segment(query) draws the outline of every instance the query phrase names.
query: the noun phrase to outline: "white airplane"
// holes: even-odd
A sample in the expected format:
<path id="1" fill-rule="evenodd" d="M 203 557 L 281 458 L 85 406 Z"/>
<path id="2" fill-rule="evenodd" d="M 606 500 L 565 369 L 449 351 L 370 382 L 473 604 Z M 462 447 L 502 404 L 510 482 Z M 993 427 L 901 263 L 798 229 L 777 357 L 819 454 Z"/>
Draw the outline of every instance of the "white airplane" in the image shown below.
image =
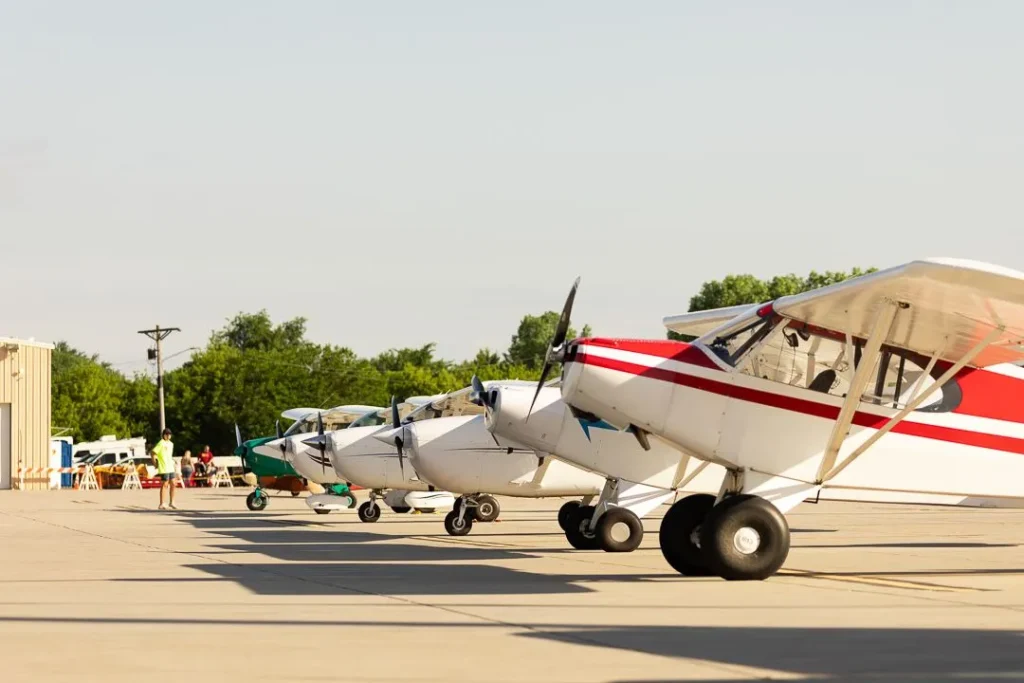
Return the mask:
<path id="1" fill-rule="evenodd" d="M 693 342 L 595 338 L 565 339 L 578 282 L 573 285 L 547 356 L 537 394 L 553 361 L 563 363 L 561 393 L 566 404 L 630 432 L 645 449 L 657 436 L 692 457 L 725 469 L 718 494 L 695 494 L 677 501 L 663 518 L 660 536 L 662 551 L 673 567 L 687 575 L 715 575 L 732 580 L 760 580 L 774 575 L 788 557 L 790 538 L 785 514 L 807 499 L 866 499 L 890 502 L 1024 506 L 1024 379 L 1024 273 L 982 263 L 951 258 L 916 261 L 745 309 L 673 316 L 664 319 L 670 329 L 698 334 Z M 496 408 L 529 416 L 532 404 L 508 392 Z M 709 319 L 725 315 L 728 319 L 703 332 Z"/>
<path id="2" fill-rule="evenodd" d="M 601 419 L 574 409 L 562 401 L 560 389 L 548 382 L 540 391 L 532 414 L 527 421 L 527 409 L 535 392 L 535 384 L 529 388 L 500 385 L 480 394 L 487 411 L 484 426 L 498 438 L 520 443 L 596 474 L 601 486 L 595 523 L 590 525 L 596 509 L 588 501 L 567 511 L 563 529 L 570 544 L 579 549 L 602 549 L 609 552 L 631 551 L 641 544 L 644 532 L 640 519 L 682 491 L 717 491 L 724 474 L 722 468 L 688 456 L 667 442 L 657 438 L 649 439 L 650 450 L 645 450 L 631 432 L 621 430 Z"/>
<path id="3" fill-rule="evenodd" d="M 534 383 L 514 380 L 481 382 L 475 376 L 473 386 L 444 395 L 420 407 L 398 422 L 399 427 L 378 432 L 375 436 L 380 441 L 396 448 L 400 458 L 408 448 L 409 461 L 418 478 L 445 490 L 461 494 L 444 523 L 449 535 L 468 535 L 475 521 L 494 521 L 501 510 L 494 495 L 529 498 L 584 496 L 588 501 L 601 492 L 603 478 L 514 441 L 497 437 L 486 428 L 482 398 L 490 387 L 515 386 L 528 391 Z M 581 504 L 572 500 L 559 513 L 560 524 L 564 521 L 570 508 Z"/>
<path id="4" fill-rule="evenodd" d="M 271 456 L 279 453 L 300 476 L 324 487 L 325 493 L 312 495 L 306 498 L 306 504 L 318 514 L 355 507 L 356 498 L 344 481 L 338 477 L 327 454 L 322 454 L 317 448 L 304 444 L 303 440 L 319 429 L 344 429 L 354 424 L 372 424 L 372 417 L 384 408 L 362 405 L 342 405 L 324 411 L 304 409 L 285 434 L 277 425 L 278 438 L 256 447 L 257 454 Z"/>
<path id="5" fill-rule="evenodd" d="M 396 512 L 403 513 L 416 509 L 427 513 L 440 509 L 450 510 L 456 502 L 451 492 L 437 490 L 431 485 L 417 478 L 412 470 L 406 471 L 402 456 L 373 437 L 376 432 L 389 430 L 391 426 L 387 422 L 390 410 L 380 409 L 367 414 L 344 429 L 329 432 L 319 429 L 316 435 L 303 439 L 303 443 L 316 449 L 334 469 L 340 480 L 369 490 L 369 500 L 358 507 L 358 515 L 362 522 L 377 522 L 382 512 L 376 501 L 379 497 Z M 413 397 L 399 406 L 399 411 L 407 414 L 433 397 Z"/>

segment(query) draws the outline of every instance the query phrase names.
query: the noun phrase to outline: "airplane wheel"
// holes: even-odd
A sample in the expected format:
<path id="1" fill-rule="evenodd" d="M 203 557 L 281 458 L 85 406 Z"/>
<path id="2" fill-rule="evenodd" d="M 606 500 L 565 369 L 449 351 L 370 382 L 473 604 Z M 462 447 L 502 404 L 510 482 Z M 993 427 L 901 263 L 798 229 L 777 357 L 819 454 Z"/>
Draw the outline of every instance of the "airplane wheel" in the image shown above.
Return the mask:
<path id="1" fill-rule="evenodd" d="M 291 495 L 292 497 L 296 497 L 301 493 L 298 491 L 291 491 Z"/>
<path id="2" fill-rule="evenodd" d="M 363 522 L 375 522 L 380 518 L 381 512 L 380 506 L 367 500 L 359 507 L 358 512 L 359 519 Z"/>
<path id="3" fill-rule="evenodd" d="M 631 552 L 637 548 L 643 540 L 644 532 L 642 524 L 638 516 L 627 508 L 611 508 L 599 519 L 595 533 L 601 548 L 607 552 Z"/>
<path id="4" fill-rule="evenodd" d="M 500 515 L 500 507 L 497 500 L 492 495 L 483 495 L 475 499 L 477 504 L 474 513 L 474 517 L 477 521 L 484 522 L 493 522 Z"/>
<path id="5" fill-rule="evenodd" d="M 452 510 L 445 516 L 444 524 L 446 531 L 453 536 L 463 536 L 468 534 L 472 528 L 473 522 L 472 518 L 465 516 L 460 522 L 457 510 Z"/>
<path id="6" fill-rule="evenodd" d="M 419 511 L 423 514 L 432 514 L 436 512 L 436 508 L 420 508 Z"/>
<path id="7" fill-rule="evenodd" d="M 348 509 L 355 508 L 357 501 L 354 495 L 350 493 L 345 493 L 342 497 L 346 499 L 346 505 Z"/>
<path id="8" fill-rule="evenodd" d="M 580 501 L 570 501 L 562 505 L 558 512 L 558 523 L 561 529 L 565 532 L 568 527 L 569 521 L 573 512 L 581 506 Z"/>
<path id="9" fill-rule="evenodd" d="M 689 576 L 708 576 L 713 574 L 699 544 L 699 529 L 708 515 L 715 505 L 716 496 L 708 494 L 694 494 L 681 499 L 671 506 L 662 521 L 659 532 L 659 543 L 663 556 L 671 567 L 681 574 Z"/>
<path id="10" fill-rule="evenodd" d="M 784 515 L 770 502 L 756 495 L 740 494 L 726 499 L 712 509 L 701 528 L 700 543 L 711 569 L 720 576 L 728 580 L 763 580 L 771 576 L 785 563 L 790 547 L 790 531 Z"/>
<path id="11" fill-rule="evenodd" d="M 595 533 L 591 531 L 583 532 L 584 525 L 589 525 L 589 521 L 594 512 L 594 507 L 589 505 L 585 506 L 580 505 L 570 516 L 565 534 L 568 541 L 574 548 L 581 550 L 594 550 L 600 548 L 600 543 Z"/>
<path id="12" fill-rule="evenodd" d="M 410 512 L 412 508 L 408 507 L 396 507 L 392 508 L 393 512 L 400 514 L 402 514 Z"/>
<path id="13" fill-rule="evenodd" d="M 314 509 L 314 512 L 321 515 L 330 513 L 330 509 Z"/>
<path id="14" fill-rule="evenodd" d="M 246 503 L 248 508 L 253 511 L 260 511 L 266 508 L 269 501 L 269 498 L 261 492 L 257 491 L 254 491 L 248 495 L 246 499 Z"/>

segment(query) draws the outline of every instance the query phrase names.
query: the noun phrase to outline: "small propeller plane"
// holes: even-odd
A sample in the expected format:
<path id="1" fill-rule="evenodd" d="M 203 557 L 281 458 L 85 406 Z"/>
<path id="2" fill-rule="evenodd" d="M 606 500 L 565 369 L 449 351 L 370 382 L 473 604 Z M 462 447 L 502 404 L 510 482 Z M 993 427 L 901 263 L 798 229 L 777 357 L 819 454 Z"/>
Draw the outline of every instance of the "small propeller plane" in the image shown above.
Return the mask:
<path id="1" fill-rule="evenodd" d="M 316 433 L 302 442 L 314 448 L 326 463 L 331 464 L 340 480 L 369 490 L 369 500 L 358 507 L 358 516 L 362 522 L 377 522 L 382 511 L 376 500 L 380 497 L 394 512 L 405 513 L 414 509 L 423 512 L 433 512 L 439 509 L 452 509 L 456 500 L 450 492 L 437 490 L 431 485 L 417 478 L 411 468 L 407 472 L 402 454 L 396 454 L 394 448 L 387 448 L 372 436 L 377 432 L 389 430 L 396 419 L 389 410 L 382 408 L 366 415 L 344 429 L 325 432 L 321 424 Z M 397 405 L 399 422 L 403 411 L 407 414 L 417 407 L 429 401 L 433 397 L 415 397 Z"/>
<path id="2" fill-rule="evenodd" d="M 277 450 L 257 452 L 257 448 L 280 438 L 280 427 L 277 436 L 264 436 L 243 441 L 240 429 L 235 424 L 236 448 L 233 453 L 242 459 L 243 469 L 247 475 L 252 474 L 251 483 L 255 489 L 247 496 L 246 503 L 249 510 L 258 511 L 265 509 L 270 500 L 265 490 L 276 490 L 290 492 L 292 496 L 297 496 L 306 488 L 306 484 L 302 478 Z M 281 417 L 291 420 L 298 420 L 317 411 L 313 408 L 295 408 L 283 412 Z M 293 424 L 289 431 L 296 426 Z"/>
<path id="3" fill-rule="evenodd" d="M 376 433 L 375 438 L 396 448 L 401 458 L 407 448 L 409 461 L 419 479 L 451 492 L 461 494 L 445 519 L 445 529 L 450 535 L 459 536 L 469 533 L 475 521 L 488 522 L 498 518 L 500 507 L 494 495 L 528 498 L 583 496 L 588 501 L 600 493 L 604 478 L 511 440 L 496 437 L 486 427 L 484 413 L 489 387 L 516 386 L 527 391 L 534 383 L 515 380 L 492 381 L 485 383 L 474 377 L 472 385 L 437 398 L 411 412 L 403 420 L 397 419 L 397 406 L 393 405 L 393 424 L 398 423 L 398 427 Z M 570 509 L 581 504 L 572 500 L 559 511 L 559 523 L 563 524 Z"/>
<path id="4" fill-rule="evenodd" d="M 266 456 L 278 453 L 302 477 L 324 487 L 325 493 L 310 495 L 305 502 L 316 514 L 327 514 L 332 511 L 356 507 L 356 499 L 346 482 L 339 478 L 333 467 L 329 455 L 303 443 L 310 433 L 323 432 L 325 428 L 331 430 L 344 429 L 357 424 L 362 425 L 375 423 L 373 418 L 384 408 L 364 405 L 342 405 L 323 411 L 317 410 L 307 411 L 291 426 L 286 434 L 282 434 L 279 423 L 277 427 L 278 437 L 257 447 L 256 452 Z"/>
<path id="5" fill-rule="evenodd" d="M 659 538 L 665 560 L 681 574 L 718 576 L 731 580 L 763 580 L 777 573 L 789 555 L 790 535 L 785 514 L 804 501 L 829 492 L 832 499 L 862 499 L 864 491 L 890 502 L 954 501 L 961 506 L 1024 504 L 1024 367 L 1024 273 L 979 262 L 955 259 L 924 259 L 878 271 L 825 287 L 737 310 L 670 316 L 663 321 L 668 328 L 695 337 L 692 342 L 601 338 L 565 339 L 579 279 L 571 290 L 547 354 L 542 376 L 525 414 L 528 420 L 553 363 L 562 362 L 561 395 L 566 404 L 630 433 L 649 455 L 660 438 L 691 457 L 723 467 L 724 474 L 718 494 L 692 494 L 675 502 L 663 518 Z M 727 318 L 706 329 L 717 316 Z"/>
<path id="6" fill-rule="evenodd" d="M 527 418 L 534 388 L 501 385 L 479 392 L 487 409 L 485 427 L 499 439 L 523 444 L 539 453 L 547 453 L 589 472 L 600 475 L 600 512 L 596 514 L 597 522 L 590 525 L 596 511 L 590 499 L 560 512 L 560 522 L 570 544 L 579 549 L 602 549 L 608 552 L 627 552 L 639 547 L 645 533 L 639 520 L 682 491 L 717 491 L 724 474 L 722 468 L 689 456 L 662 439 L 650 439 L 650 451 L 645 451 L 632 434 L 593 416 L 574 409 L 563 401 L 556 381 L 545 385 L 538 394 L 532 415 Z"/>

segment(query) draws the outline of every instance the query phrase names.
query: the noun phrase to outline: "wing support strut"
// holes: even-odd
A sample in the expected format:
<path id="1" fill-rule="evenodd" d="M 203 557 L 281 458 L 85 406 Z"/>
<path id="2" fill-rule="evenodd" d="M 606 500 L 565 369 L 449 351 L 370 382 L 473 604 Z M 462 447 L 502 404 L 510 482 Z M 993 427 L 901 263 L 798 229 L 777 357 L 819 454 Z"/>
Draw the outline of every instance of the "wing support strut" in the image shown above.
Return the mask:
<path id="1" fill-rule="evenodd" d="M 1004 328 L 1000 326 L 992 329 L 989 334 L 948 369 L 939 379 L 926 389 L 920 392 L 902 409 L 848 456 L 837 466 L 833 468 L 822 478 L 822 482 L 827 482 L 837 475 L 872 445 L 891 430 L 925 400 L 943 387 L 958 372 L 1004 332 Z M 936 352 L 928 366 L 928 372 L 923 377 L 928 375 L 934 366 L 939 354 Z"/>
<path id="2" fill-rule="evenodd" d="M 847 395 L 833 428 L 819 467 L 815 483 L 820 484 L 824 479 L 825 474 L 833 468 L 840 449 L 849 432 L 855 413 L 868 382 L 873 374 L 875 362 L 879 355 L 882 344 L 890 329 L 899 305 L 896 301 L 887 300 L 884 307 L 878 312 L 872 331 L 867 341 L 862 355 L 853 374 Z"/>

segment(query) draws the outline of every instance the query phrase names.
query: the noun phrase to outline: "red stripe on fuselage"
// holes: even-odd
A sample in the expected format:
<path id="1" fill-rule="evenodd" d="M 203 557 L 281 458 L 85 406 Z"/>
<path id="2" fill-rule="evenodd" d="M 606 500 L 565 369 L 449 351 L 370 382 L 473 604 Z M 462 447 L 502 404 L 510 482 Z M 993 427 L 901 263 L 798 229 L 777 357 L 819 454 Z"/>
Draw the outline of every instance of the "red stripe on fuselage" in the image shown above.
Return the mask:
<path id="1" fill-rule="evenodd" d="M 685 342 L 669 340 L 659 340 L 600 338 L 587 338 L 579 344 L 580 353 L 585 353 L 586 346 L 595 346 L 609 348 L 668 359 L 713 369 L 722 369 L 698 347 Z"/>
<path id="2" fill-rule="evenodd" d="M 839 407 L 751 388 L 736 386 L 728 383 L 687 374 L 666 368 L 645 366 L 586 353 L 585 346 L 580 346 L 575 362 L 668 382 L 744 401 L 831 420 L 837 419 L 840 411 Z M 903 420 L 891 430 L 896 433 L 994 450 L 1024 454 L 1024 439 L 960 429 L 913 422 Z M 854 414 L 853 424 L 866 428 L 879 429 L 887 422 L 888 418 L 859 411 Z"/>

